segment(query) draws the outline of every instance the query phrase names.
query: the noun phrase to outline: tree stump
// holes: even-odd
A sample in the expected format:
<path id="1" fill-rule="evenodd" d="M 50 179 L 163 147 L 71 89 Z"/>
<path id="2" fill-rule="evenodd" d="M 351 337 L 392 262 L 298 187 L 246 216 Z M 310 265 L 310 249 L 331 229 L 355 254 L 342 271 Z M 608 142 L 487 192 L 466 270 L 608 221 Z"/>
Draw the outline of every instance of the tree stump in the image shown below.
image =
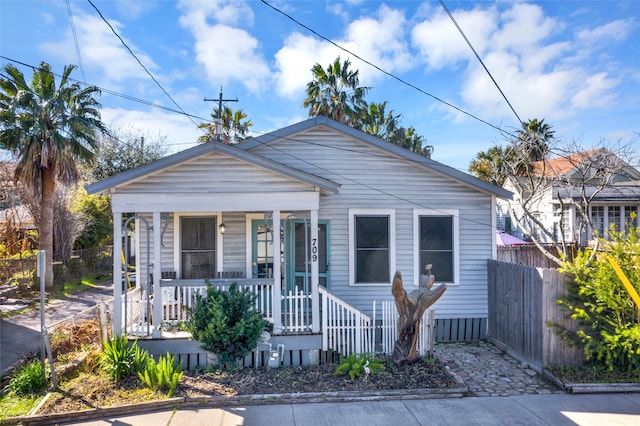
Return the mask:
<path id="1" fill-rule="evenodd" d="M 442 284 L 432 289 L 435 280 L 435 276 L 431 274 L 431 264 L 426 266 L 427 275 L 421 275 L 419 289 L 412 291 L 410 295 L 404 290 L 401 273 L 399 271 L 395 273 L 392 285 L 392 291 L 399 316 L 398 323 L 398 338 L 395 343 L 392 358 L 393 362 L 398 365 L 407 362 L 411 362 L 415 361 L 417 357 L 416 348 L 420 325 L 420 321 L 425 310 L 439 299 L 446 290 L 446 285 Z"/>

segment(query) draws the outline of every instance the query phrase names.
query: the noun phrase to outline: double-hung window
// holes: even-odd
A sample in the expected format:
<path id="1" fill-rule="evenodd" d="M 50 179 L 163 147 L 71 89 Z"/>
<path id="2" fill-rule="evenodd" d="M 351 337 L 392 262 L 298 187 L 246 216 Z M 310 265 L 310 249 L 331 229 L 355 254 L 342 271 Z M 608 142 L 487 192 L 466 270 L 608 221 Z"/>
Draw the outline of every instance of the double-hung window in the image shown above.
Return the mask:
<path id="1" fill-rule="evenodd" d="M 181 265 L 182 277 L 186 279 L 207 278 L 215 278 L 216 270 L 216 217 L 208 216 L 210 217 L 182 217 L 180 222 L 181 242 Z"/>
<path id="2" fill-rule="evenodd" d="M 453 210 L 436 211 L 428 210 L 414 210 L 414 227 L 417 231 L 416 252 L 416 272 L 418 276 L 425 273 L 425 266 L 431 264 L 437 282 L 449 283 L 454 284 L 458 282 L 459 267 L 458 212 Z"/>
<path id="3" fill-rule="evenodd" d="M 350 284 L 359 285 L 383 284 L 390 285 L 391 281 L 391 275 L 395 270 L 395 214 L 393 210 L 371 210 L 349 209 L 349 243 Z"/>

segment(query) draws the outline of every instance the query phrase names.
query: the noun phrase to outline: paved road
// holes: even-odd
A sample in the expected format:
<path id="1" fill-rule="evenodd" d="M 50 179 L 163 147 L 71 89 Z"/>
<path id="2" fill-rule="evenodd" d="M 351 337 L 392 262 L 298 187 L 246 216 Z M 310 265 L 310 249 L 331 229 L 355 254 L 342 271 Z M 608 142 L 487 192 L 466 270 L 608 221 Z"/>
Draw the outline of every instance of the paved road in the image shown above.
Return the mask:
<path id="1" fill-rule="evenodd" d="M 5 375 L 24 354 L 40 351 L 40 309 L 34 309 L 22 314 L 7 318 L 0 318 L 0 375 Z M 66 298 L 54 300 L 46 305 L 45 312 L 45 323 L 47 327 L 64 320 L 95 305 L 99 302 L 112 296 L 113 291 L 111 282 L 99 285 L 94 288 Z"/>
<path id="2" fill-rule="evenodd" d="M 550 395 L 523 395 L 507 397 L 479 397 L 447 399 L 431 399 L 317 403 L 262 405 L 215 408 L 183 408 L 176 410 L 167 410 L 129 416 L 119 416 L 83 423 L 66 423 L 86 426 L 129 425 L 139 426 L 174 425 L 187 425 L 191 426 L 206 425 L 228 426 L 235 425 L 312 425 L 316 426 L 331 425 L 367 426 L 386 425 L 408 426 L 415 425 L 562 425 L 600 426 L 607 425 L 640 425 L 640 394 L 594 394 L 584 395 L 554 394 Z"/>

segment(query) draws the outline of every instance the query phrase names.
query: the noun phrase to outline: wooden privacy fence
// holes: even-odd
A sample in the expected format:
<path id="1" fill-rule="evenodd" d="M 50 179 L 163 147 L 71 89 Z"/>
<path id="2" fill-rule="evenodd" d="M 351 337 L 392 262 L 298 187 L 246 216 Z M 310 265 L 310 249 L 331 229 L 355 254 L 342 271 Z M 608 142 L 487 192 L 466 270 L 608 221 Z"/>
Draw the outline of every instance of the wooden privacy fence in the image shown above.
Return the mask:
<path id="1" fill-rule="evenodd" d="M 557 300 L 566 294 L 565 276 L 556 269 L 539 268 L 497 261 L 488 260 L 488 337 L 498 345 L 519 355 L 524 359 L 540 366 L 581 364 L 584 359 L 582 348 L 568 346 L 557 333 L 552 324 L 560 324 L 571 329 L 575 329 L 576 323 L 569 319 L 565 311 L 557 304 Z"/>
<path id="2" fill-rule="evenodd" d="M 558 266 L 547 257 L 533 244 L 510 246 L 497 246 L 497 260 L 504 262 L 531 266 L 536 267 L 550 268 Z M 575 256 L 577 249 L 576 244 L 570 244 L 569 247 L 567 260 L 572 260 Z M 560 256 L 560 253 L 554 245 L 546 243 L 543 246 L 555 256 Z"/>

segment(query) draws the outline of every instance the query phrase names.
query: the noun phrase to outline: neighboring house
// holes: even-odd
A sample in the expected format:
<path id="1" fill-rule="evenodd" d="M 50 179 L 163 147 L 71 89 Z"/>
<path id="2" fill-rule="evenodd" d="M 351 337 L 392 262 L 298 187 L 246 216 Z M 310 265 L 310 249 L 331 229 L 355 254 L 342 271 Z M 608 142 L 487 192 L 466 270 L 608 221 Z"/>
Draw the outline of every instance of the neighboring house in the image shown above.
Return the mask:
<path id="1" fill-rule="evenodd" d="M 274 336 L 302 333 L 323 339 L 323 350 L 341 350 L 324 336 L 331 325 L 341 321 L 328 303 L 336 303 L 359 318 L 373 316 L 373 301 L 393 300 L 390 283 L 396 270 L 402 272 L 406 291 L 416 290 L 426 264 L 432 264 L 437 283 L 447 283 L 448 289 L 434 307 L 439 327 L 447 328 L 445 340 L 477 339 L 486 336 L 487 303 L 487 260 L 496 258 L 496 199 L 511 197 L 510 192 L 385 141 L 323 117 L 316 117 L 236 145 L 208 142 L 88 186 L 87 192 L 111 195 L 114 218 L 114 241 L 122 241 L 123 225 L 135 222 L 137 249 L 137 281 L 145 288 L 147 270 L 152 281 L 148 294 L 163 295 L 149 299 L 152 312 L 139 318 L 185 318 L 168 312 L 190 302 L 183 295 L 203 286 L 207 277 L 215 285 L 227 285 L 231 280 L 256 289 L 261 307 L 274 326 Z M 114 286 L 114 330 L 119 333 L 129 327 L 127 316 L 135 315 L 122 304 L 122 288 Z M 120 245 L 114 246 L 114 283 L 122 273 Z M 138 332 L 161 338 L 157 321 Z"/>
<path id="2" fill-rule="evenodd" d="M 564 235 L 565 242 L 575 242 L 582 246 L 587 245 L 593 239 L 594 231 L 606 238 L 612 223 L 619 231 L 629 225 L 635 227 L 640 226 L 639 210 L 640 206 L 640 171 L 627 164 L 604 148 L 599 148 L 568 156 L 533 163 L 532 179 L 525 177 L 509 178 L 503 187 L 514 193 L 513 201 L 498 200 L 498 228 L 517 237 L 527 239 L 531 238 L 530 229 L 534 232 L 541 242 L 559 242 Z M 545 234 L 529 219 L 526 229 L 519 226 L 513 215 L 524 216 L 519 201 L 528 195 L 518 188 L 531 188 L 530 182 L 534 182 L 535 195 L 529 204 L 529 209 L 545 228 L 552 231 L 552 237 Z M 580 216 L 577 205 L 588 205 L 588 215 L 593 226 L 589 226 Z M 583 201 L 589 199 L 588 204 Z"/>

